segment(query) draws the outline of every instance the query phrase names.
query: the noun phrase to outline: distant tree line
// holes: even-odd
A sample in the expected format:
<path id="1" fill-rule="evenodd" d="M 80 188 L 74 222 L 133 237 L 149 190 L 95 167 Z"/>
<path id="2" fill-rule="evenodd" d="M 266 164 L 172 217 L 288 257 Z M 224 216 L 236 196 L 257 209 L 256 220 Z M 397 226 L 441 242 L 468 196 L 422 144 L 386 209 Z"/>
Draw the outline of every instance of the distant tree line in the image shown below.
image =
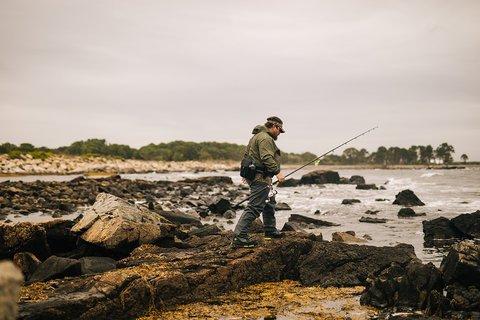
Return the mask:
<path id="1" fill-rule="evenodd" d="M 83 141 L 77 141 L 68 146 L 51 149 L 44 147 L 37 148 L 28 143 L 23 143 L 18 146 L 10 143 L 6 143 L 0 144 L 0 154 L 7 154 L 12 158 L 20 158 L 22 154 L 28 154 L 37 159 L 44 159 L 54 154 L 60 154 L 82 156 L 98 156 L 113 157 L 125 159 L 157 160 L 161 161 L 218 160 L 231 160 L 240 161 L 245 150 L 245 146 L 231 143 L 209 142 L 202 142 L 198 143 L 194 142 L 178 141 L 156 144 L 149 144 L 138 149 L 132 148 L 127 145 L 107 143 L 105 139 L 90 139 Z M 303 163 L 314 159 L 317 155 L 307 152 L 305 153 L 282 153 L 282 163 Z"/>
<path id="2" fill-rule="evenodd" d="M 167 143 L 149 144 L 138 149 L 132 148 L 128 145 L 107 143 L 105 139 L 89 139 L 84 141 L 77 141 L 68 146 L 61 147 L 54 149 L 43 147 L 38 148 L 29 143 L 23 143 L 19 145 L 8 143 L 0 144 L 0 154 L 7 154 L 12 158 L 19 158 L 23 154 L 28 154 L 37 159 L 44 159 L 54 154 L 60 154 L 82 156 L 98 156 L 113 157 L 125 159 L 157 160 L 161 161 L 218 160 L 241 160 L 245 149 L 244 145 L 230 143 L 210 142 L 198 142 L 175 141 Z M 381 146 L 375 152 L 369 153 L 366 149 L 346 148 L 341 155 L 332 154 L 325 157 L 318 163 L 322 164 L 343 164 L 347 165 L 364 164 L 394 165 L 399 164 L 428 164 L 435 160 L 440 160 L 444 163 L 448 164 L 453 162 L 452 155 L 455 151 L 453 146 L 445 142 L 434 148 L 430 145 L 424 146 L 416 145 L 406 148 Z M 316 158 L 314 153 L 304 152 L 306 153 L 282 153 L 282 162 L 294 164 L 305 163 Z M 468 159 L 467 154 L 462 154 L 461 158 L 465 163 Z"/>
<path id="3" fill-rule="evenodd" d="M 430 164 L 435 160 L 439 160 L 447 165 L 453 162 L 452 155 L 455 151 L 453 146 L 445 142 L 434 148 L 430 145 L 425 146 L 419 145 L 414 145 L 408 148 L 392 147 L 387 148 L 383 146 L 378 147 L 377 151 L 370 153 L 365 149 L 346 148 L 341 155 L 328 155 L 319 162 L 322 164 L 378 164 L 382 165 L 413 164 Z M 463 154 L 461 157 L 464 162 L 469 159 L 467 155 Z"/>

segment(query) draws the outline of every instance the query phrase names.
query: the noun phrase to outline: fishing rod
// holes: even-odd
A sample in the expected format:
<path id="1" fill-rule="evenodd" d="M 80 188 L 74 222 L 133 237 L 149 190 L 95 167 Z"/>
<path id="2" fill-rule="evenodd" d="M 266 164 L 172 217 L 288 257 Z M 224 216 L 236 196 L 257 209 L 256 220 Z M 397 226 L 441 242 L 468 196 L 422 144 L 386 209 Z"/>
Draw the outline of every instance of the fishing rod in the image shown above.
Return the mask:
<path id="1" fill-rule="evenodd" d="M 321 159 L 322 158 L 354 140 L 355 140 L 364 135 L 378 128 L 378 126 L 369 129 L 365 131 L 346 141 L 330 150 L 310 161 L 306 163 L 300 167 L 285 175 L 285 179 L 295 173 L 309 165 Z M 249 196 L 235 205 L 234 204 L 233 208 L 237 208 L 240 205 L 261 193 L 262 192 L 267 188 L 269 188 L 279 182 L 279 180 L 277 180 L 272 183 L 272 185 L 268 185 L 254 193 Z"/>

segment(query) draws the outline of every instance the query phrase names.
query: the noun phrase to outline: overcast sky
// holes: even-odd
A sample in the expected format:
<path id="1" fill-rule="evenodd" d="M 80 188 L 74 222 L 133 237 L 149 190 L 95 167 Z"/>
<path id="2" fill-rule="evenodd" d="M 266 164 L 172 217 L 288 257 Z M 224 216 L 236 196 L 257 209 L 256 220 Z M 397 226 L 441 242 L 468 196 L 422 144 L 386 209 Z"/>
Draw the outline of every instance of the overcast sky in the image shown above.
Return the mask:
<path id="1" fill-rule="evenodd" d="M 277 115 L 283 119 L 287 133 L 279 138 L 278 146 L 285 151 L 309 151 L 319 154 L 360 132 L 378 124 L 380 129 L 351 145 L 373 151 L 379 146 L 409 146 L 413 144 L 438 144 L 445 141 L 455 145 L 457 160 L 463 152 L 480 161 L 480 1 L 427 0 L 275 1 L 203 1 L 159 0 L 152 1 L 0 0 L 0 142 L 25 142 L 52 147 L 67 145 L 76 140 L 96 137 L 137 147 L 147 144 L 176 140 L 232 142 L 246 144 L 254 125 L 264 122 L 266 116 Z"/>

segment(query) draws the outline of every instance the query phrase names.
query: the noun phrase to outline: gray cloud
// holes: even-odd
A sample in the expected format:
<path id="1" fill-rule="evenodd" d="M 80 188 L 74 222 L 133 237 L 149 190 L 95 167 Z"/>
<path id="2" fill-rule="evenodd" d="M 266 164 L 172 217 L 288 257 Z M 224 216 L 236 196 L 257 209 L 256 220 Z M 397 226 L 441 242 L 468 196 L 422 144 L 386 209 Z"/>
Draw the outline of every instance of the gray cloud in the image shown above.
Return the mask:
<path id="1" fill-rule="evenodd" d="M 285 150 L 322 152 L 351 135 L 378 123 L 380 130 L 354 144 L 371 150 L 381 145 L 437 144 L 447 141 L 456 146 L 457 154 L 466 153 L 473 159 L 480 159 L 480 147 L 474 140 L 480 136 L 480 1 L 322 1 L 94 1 L 42 1 L 2 0 L 0 7 L 0 140 L 15 142 L 30 141 L 37 145 L 59 146 L 90 137 L 105 137 L 108 141 L 140 146 L 148 143 L 178 139 L 198 141 L 212 140 L 245 143 L 253 126 L 273 113 L 285 118 L 287 133 L 278 143 Z"/>

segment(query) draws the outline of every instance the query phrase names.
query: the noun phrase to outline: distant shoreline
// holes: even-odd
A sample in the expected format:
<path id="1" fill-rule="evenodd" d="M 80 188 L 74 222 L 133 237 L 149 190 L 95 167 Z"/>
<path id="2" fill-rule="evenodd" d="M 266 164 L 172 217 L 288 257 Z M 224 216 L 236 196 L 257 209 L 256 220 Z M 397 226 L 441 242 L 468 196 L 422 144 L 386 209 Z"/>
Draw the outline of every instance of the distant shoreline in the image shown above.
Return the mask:
<path id="1" fill-rule="evenodd" d="M 238 170 L 239 165 L 238 161 L 196 161 L 174 162 L 143 160 L 121 159 L 98 157 L 89 157 L 67 156 L 56 156 L 43 160 L 30 158 L 20 159 L 9 159 L 8 157 L 0 156 L 0 176 L 4 177 L 15 176 L 38 175 L 76 175 L 99 176 L 118 174 L 151 173 L 188 172 L 225 171 L 234 171 Z M 305 168 L 309 170 L 357 170 L 380 169 L 389 170 L 410 169 L 414 170 L 421 169 L 451 169 L 480 168 L 480 164 L 457 164 L 449 166 L 439 165 L 393 165 L 387 166 L 372 164 L 362 164 L 358 165 L 327 165 L 309 166 Z M 287 173 L 301 165 L 288 164 L 281 166 Z"/>

